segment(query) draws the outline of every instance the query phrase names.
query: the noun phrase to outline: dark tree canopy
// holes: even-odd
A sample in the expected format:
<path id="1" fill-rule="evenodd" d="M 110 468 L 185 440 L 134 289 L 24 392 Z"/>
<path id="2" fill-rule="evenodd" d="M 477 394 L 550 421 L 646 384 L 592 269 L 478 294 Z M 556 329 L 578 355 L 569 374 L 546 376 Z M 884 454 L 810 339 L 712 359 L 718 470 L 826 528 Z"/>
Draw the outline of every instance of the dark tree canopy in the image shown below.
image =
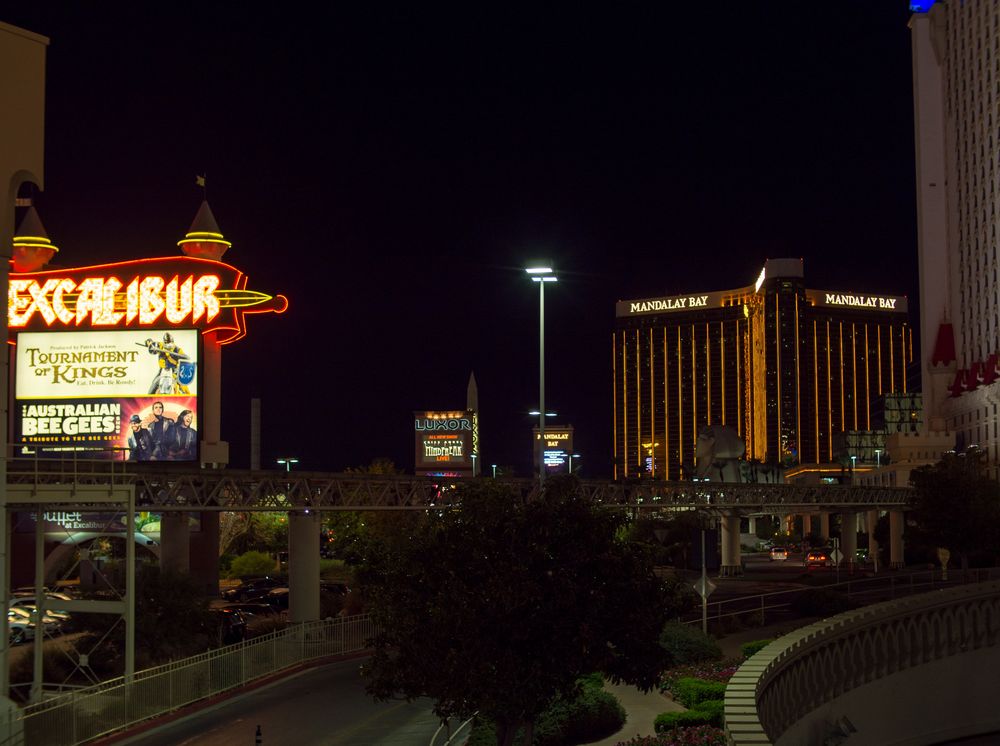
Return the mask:
<path id="1" fill-rule="evenodd" d="M 911 475 L 911 483 L 915 489 L 911 519 L 916 523 L 915 540 L 926 542 L 930 546 L 943 547 L 958 555 L 966 567 L 969 555 L 995 551 L 1000 534 L 1000 484 L 984 475 L 985 455 L 976 448 L 961 454 L 948 454 L 936 464 L 915 470 Z"/>
<path id="2" fill-rule="evenodd" d="M 526 724 L 529 735 L 534 718 L 559 694 L 572 695 L 578 677 L 598 670 L 616 681 L 626 681 L 647 689 L 655 684 L 668 656 L 657 640 L 666 620 L 676 614 L 683 601 L 677 588 L 655 577 L 646 553 L 617 537 L 625 516 L 577 496 L 573 477 L 551 478 L 541 498 L 527 503 L 490 479 L 462 489 L 460 508 L 430 516 L 405 540 L 370 546 L 360 577 L 380 631 L 375 640 L 376 652 L 367 671 L 369 692 L 378 697 L 433 697 L 439 717 L 467 716 L 477 711 L 497 723 L 499 743 L 510 744 L 518 726 Z"/>

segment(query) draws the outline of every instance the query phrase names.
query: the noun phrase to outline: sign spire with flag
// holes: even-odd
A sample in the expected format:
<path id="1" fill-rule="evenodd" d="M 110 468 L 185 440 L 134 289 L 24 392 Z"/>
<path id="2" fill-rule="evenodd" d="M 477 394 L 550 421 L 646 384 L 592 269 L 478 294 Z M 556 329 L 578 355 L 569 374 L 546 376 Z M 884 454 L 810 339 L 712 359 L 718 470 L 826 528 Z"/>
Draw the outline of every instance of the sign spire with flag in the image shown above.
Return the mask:
<path id="1" fill-rule="evenodd" d="M 206 180 L 207 174 L 203 174 L 201 175 L 196 175 L 195 179 L 196 181 L 196 185 L 203 189 L 204 199 L 207 200 L 207 189 Z"/>

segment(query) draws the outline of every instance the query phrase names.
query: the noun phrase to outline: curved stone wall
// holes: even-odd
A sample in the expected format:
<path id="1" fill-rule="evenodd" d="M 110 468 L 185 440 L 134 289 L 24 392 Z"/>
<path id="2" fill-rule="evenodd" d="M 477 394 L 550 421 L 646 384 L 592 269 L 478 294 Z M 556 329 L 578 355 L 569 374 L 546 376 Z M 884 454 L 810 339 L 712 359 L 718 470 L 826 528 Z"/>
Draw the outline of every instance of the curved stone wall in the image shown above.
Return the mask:
<path id="1" fill-rule="evenodd" d="M 935 591 L 848 612 L 803 628 L 772 643 L 746 662 L 735 674 L 727 687 L 725 709 L 727 731 L 733 744 L 782 744 L 826 743 L 931 744 L 950 738 L 1000 730 L 1000 714 L 994 700 L 1000 688 L 1000 581 Z"/>

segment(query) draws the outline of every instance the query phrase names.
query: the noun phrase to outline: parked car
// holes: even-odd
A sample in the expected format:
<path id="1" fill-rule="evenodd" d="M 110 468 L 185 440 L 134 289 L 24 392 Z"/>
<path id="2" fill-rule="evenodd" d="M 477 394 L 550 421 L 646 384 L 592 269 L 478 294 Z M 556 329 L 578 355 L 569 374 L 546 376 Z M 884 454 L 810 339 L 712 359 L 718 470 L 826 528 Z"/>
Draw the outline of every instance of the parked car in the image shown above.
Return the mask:
<path id="1" fill-rule="evenodd" d="M 226 645 L 237 643 L 247 639 L 247 621 L 242 612 L 236 609 L 226 607 L 224 608 L 212 609 L 212 613 L 217 617 L 219 625 L 219 640 L 221 644 Z"/>
<path id="2" fill-rule="evenodd" d="M 32 617 L 32 611 L 23 607 L 11 608 L 7 611 L 10 645 L 29 641 L 35 639 L 36 627 Z M 53 635 L 60 633 L 61 621 L 47 614 L 43 618 L 43 623 L 46 634 Z"/>
<path id="3" fill-rule="evenodd" d="M 289 607 L 289 589 L 286 587 L 277 587 L 270 590 L 264 597 L 264 601 L 273 608 L 279 610 L 287 610 Z"/>
<path id="4" fill-rule="evenodd" d="M 788 554 L 787 548 L 783 546 L 773 546 L 770 551 L 770 559 L 773 561 L 778 560 L 782 561 L 787 560 Z"/>
<path id="5" fill-rule="evenodd" d="M 339 595 L 346 595 L 352 591 L 347 584 L 342 582 L 326 581 L 320 581 L 320 591 L 323 592 Z"/>
<path id="6" fill-rule="evenodd" d="M 835 564 L 832 558 L 832 548 L 827 547 L 810 550 L 806 555 L 805 560 L 806 567 L 814 566 L 825 567 L 831 567 Z"/>
<path id="7" fill-rule="evenodd" d="M 227 600 L 245 602 L 261 599 L 272 589 L 286 584 L 287 580 L 269 576 L 246 579 L 235 587 L 222 592 L 222 597 Z"/>
<path id="8" fill-rule="evenodd" d="M 236 603 L 227 605 L 225 608 L 241 612 L 244 617 L 271 616 L 275 614 L 276 610 L 267 603 L 259 602 L 249 602 L 247 603 Z M 247 622 L 252 621 L 248 617 Z"/>
<path id="9" fill-rule="evenodd" d="M 24 643 L 34 639 L 34 625 L 19 618 L 8 618 L 9 644 L 14 645 Z"/>
<path id="10" fill-rule="evenodd" d="M 64 620 L 68 620 L 71 616 L 68 612 L 60 608 L 60 602 L 72 600 L 65 594 L 52 592 L 45 594 L 46 599 L 45 604 L 45 613 Z M 36 606 L 36 597 L 33 595 L 16 595 L 10 599 L 9 604 L 10 608 L 22 607 L 32 609 Z"/>

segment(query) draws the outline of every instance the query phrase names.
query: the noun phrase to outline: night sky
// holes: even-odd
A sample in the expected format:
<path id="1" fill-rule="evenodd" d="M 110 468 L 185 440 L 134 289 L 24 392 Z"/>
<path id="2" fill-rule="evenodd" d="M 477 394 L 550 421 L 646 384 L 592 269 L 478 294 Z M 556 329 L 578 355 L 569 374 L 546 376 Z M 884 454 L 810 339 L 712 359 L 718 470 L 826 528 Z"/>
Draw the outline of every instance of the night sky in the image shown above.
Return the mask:
<path id="1" fill-rule="evenodd" d="M 224 259 L 248 273 L 251 288 L 290 297 L 287 314 L 251 317 L 248 338 L 223 349 L 223 431 L 234 467 L 249 465 L 249 399 L 263 399 L 263 465 L 293 454 L 305 470 L 340 470 L 384 456 L 413 471 L 413 410 L 463 408 L 469 373 L 479 381 L 483 463 L 511 464 L 524 476 L 530 469 L 532 410 L 538 398 L 538 291 L 522 270 L 533 257 L 549 257 L 561 280 L 546 288 L 546 404 L 574 427 L 584 475 L 610 476 L 612 443 L 611 339 L 616 300 L 751 285 L 766 258 L 804 257 L 808 287 L 909 295 L 912 324 L 918 319 L 911 58 L 905 0 L 765 3 L 635 3 L 584 11 L 580 3 L 549 9 L 474 4 L 446 13 L 414 4 L 402 9 L 285 3 L 251 11 L 246 4 L 24 3 L 4 11 L 1 20 L 48 36 L 45 191 L 34 202 L 65 266 L 174 254 L 201 201 L 194 175 L 207 174 L 208 200 L 232 248 Z"/>

